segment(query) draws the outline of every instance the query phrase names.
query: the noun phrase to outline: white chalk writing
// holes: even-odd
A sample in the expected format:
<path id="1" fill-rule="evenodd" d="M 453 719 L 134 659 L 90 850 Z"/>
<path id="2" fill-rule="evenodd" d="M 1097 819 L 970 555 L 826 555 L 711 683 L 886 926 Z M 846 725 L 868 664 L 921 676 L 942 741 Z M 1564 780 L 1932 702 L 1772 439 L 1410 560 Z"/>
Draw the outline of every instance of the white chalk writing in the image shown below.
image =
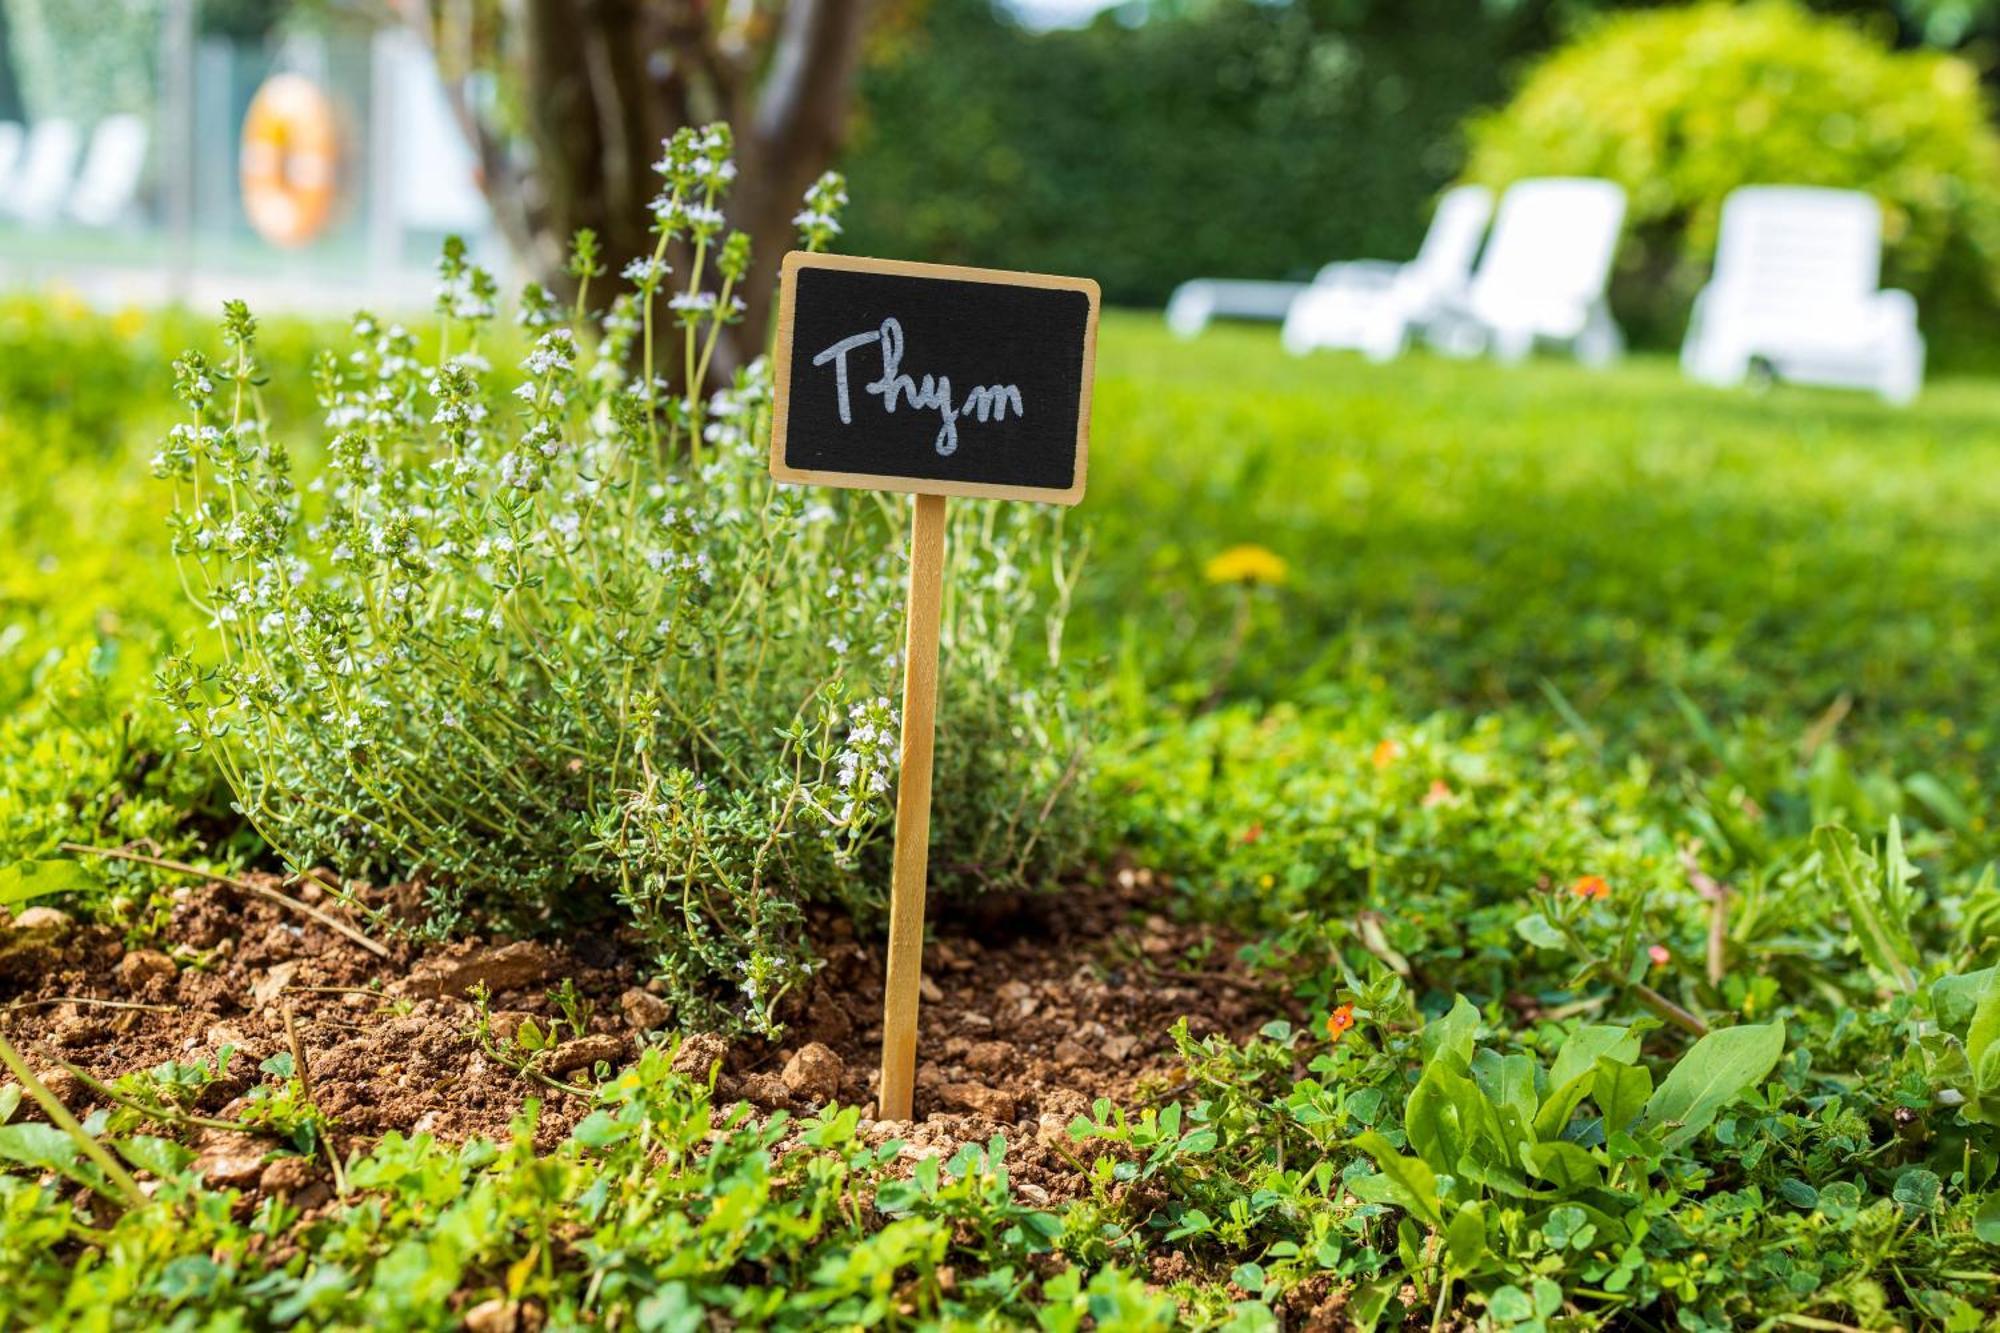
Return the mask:
<path id="1" fill-rule="evenodd" d="M 1022 396 L 1016 384 L 975 386 L 954 404 L 950 377 L 925 374 L 920 380 L 900 371 L 905 349 L 904 331 L 897 318 L 885 318 L 878 329 L 840 339 L 813 357 L 815 367 L 833 363 L 838 414 L 843 424 L 853 424 L 849 388 L 848 353 L 871 344 L 879 344 L 882 367 L 880 377 L 863 386 L 864 392 L 880 397 L 884 411 L 893 414 L 904 401 L 915 411 L 936 410 L 941 422 L 933 444 L 939 456 L 949 456 L 958 449 L 958 421 L 969 415 L 980 422 L 1004 421 L 1010 410 L 1015 417 L 1025 416 Z"/>

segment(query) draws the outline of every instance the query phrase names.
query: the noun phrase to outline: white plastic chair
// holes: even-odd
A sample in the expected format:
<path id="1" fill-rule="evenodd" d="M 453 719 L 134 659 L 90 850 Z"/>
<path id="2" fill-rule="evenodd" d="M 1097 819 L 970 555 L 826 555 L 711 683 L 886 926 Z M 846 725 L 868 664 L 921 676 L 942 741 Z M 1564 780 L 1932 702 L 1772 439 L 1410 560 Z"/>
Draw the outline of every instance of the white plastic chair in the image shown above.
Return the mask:
<path id="1" fill-rule="evenodd" d="M 1493 208 L 1491 192 L 1478 185 L 1463 185 L 1444 193 L 1417 256 L 1410 262 L 1354 261 L 1326 265 L 1309 288 L 1297 296 L 1286 315 L 1282 337 L 1285 348 L 1296 355 L 1321 347 L 1356 349 L 1380 363 L 1402 354 L 1412 333 L 1424 329 L 1453 299 L 1462 297 Z"/>
<path id="2" fill-rule="evenodd" d="M 16 169 L 20 162 L 25 130 L 18 122 L 0 122 L 0 200 L 4 200 L 10 193 L 10 188 Z"/>
<path id="3" fill-rule="evenodd" d="M 1171 295 L 1165 317 L 1172 332 L 1184 338 L 1198 335 L 1213 318 L 1283 320 L 1295 297 L 1306 289 L 1307 284 L 1295 282 L 1227 279 L 1194 279 L 1178 285 Z"/>
<path id="4" fill-rule="evenodd" d="M 118 114 L 103 119 L 95 129 L 67 205 L 70 217 L 87 226 L 105 227 L 120 220 L 129 212 L 136 198 L 144 170 L 150 133 L 144 120 L 133 114 Z"/>
<path id="5" fill-rule="evenodd" d="M 1489 350 L 1503 362 L 1518 362 L 1544 342 L 1565 345 L 1583 364 L 1603 367 L 1622 355 L 1624 338 L 1608 307 L 1607 289 L 1626 204 L 1623 188 L 1607 181 L 1576 178 L 1542 178 L 1516 182 L 1501 198 L 1492 233 L 1463 300 L 1432 323 L 1430 340 L 1447 354 L 1474 355 Z"/>
<path id="6" fill-rule="evenodd" d="M 53 118 L 36 122 L 28 131 L 19 169 L 8 185 L 6 196 L 0 200 L 0 209 L 29 225 L 45 225 L 57 219 L 70 186 L 80 145 L 80 135 L 76 125 L 67 119 Z"/>
<path id="7" fill-rule="evenodd" d="M 1724 202 L 1714 275 L 1697 299 L 1682 350 L 1682 367 L 1694 379 L 1718 385 L 1739 384 L 1758 365 L 1783 380 L 1870 389 L 1892 403 L 1908 403 L 1921 387 L 1925 355 L 1915 301 L 1907 292 L 1880 289 L 1881 213 L 1876 201 L 1860 192 L 1806 187 L 1761 186 L 1736 189 Z"/>

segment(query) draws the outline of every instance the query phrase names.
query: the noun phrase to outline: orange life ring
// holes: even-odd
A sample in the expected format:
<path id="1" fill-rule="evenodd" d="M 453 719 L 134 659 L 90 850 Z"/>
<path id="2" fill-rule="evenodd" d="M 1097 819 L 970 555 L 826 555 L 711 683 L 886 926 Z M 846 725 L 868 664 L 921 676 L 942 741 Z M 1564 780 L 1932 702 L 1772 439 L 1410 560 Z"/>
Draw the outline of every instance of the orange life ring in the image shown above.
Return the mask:
<path id="1" fill-rule="evenodd" d="M 339 138 L 332 101 L 319 87 L 301 75 L 288 73 L 271 76 L 256 92 L 244 121 L 240 157 L 240 180 L 246 213 L 253 228 L 270 243 L 291 248 L 307 245 L 325 229 L 333 215 L 339 176 Z"/>

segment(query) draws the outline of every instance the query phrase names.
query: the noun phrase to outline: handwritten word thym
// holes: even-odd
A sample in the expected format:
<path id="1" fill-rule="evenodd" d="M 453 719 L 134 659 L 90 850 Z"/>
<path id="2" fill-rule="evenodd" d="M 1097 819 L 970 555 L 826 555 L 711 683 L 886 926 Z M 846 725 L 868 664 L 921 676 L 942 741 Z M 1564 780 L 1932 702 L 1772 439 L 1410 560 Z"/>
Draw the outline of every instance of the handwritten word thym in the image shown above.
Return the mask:
<path id="1" fill-rule="evenodd" d="M 904 333 L 898 319 L 886 317 L 878 329 L 842 338 L 813 357 L 814 366 L 834 365 L 839 416 L 842 424 L 852 424 L 847 358 L 850 351 L 879 342 L 882 368 L 880 377 L 863 386 L 864 392 L 881 397 L 884 412 L 895 413 L 901 400 L 917 411 L 935 409 L 942 420 L 933 444 L 940 457 L 952 455 L 958 447 L 957 421 L 971 415 L 981 422 L 1004 421 L 1010 408 L 1015 416 L 1024 416 L 1023 400 L 1017 385 L 974 386 L 954 405 L 950 377 L 925 374 L 919 382 L 909 374 L 899 373 L 904 351 Z"/>

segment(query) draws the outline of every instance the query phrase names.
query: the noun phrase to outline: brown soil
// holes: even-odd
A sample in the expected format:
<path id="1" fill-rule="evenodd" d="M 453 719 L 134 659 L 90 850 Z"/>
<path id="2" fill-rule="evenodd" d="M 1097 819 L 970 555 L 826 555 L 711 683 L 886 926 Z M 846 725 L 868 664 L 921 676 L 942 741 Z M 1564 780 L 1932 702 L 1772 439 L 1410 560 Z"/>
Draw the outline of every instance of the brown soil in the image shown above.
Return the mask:
<path id="1" fill-rule="evenodd" d="M 635 939 L 600 931 L 557 942 L 474 940 L 434 948 L 395 943 L 386 961 L 312 920 L 223 884 L 181 890 L 162 952 L 127 949 L 117 934 L 32 908 L 0 929 L 0 1023 L 57 1094 L 76 1111 L 95 1105 L 94 1094 L 62 1061 L 103 1080 L 170 1060 L 205 1061 L 233 1045 L 232 1078 L 211 1088 L 199 1111 L 226 1114 L 268 1056 L 290 1049 L 289 1010 L 317 1105 L 336 1118 L 342 1155 L 392 1130 L 456 1139 L 502 1133 L 528 1097 L 544 1102 L 538 1138 L 552 1147 L 589 1105 L 521 1075 L 482 1051 L 473 1037 L 475 1009 L 462 992 L 484 981 L 498 1028 L 558 1013 L 550 993 L 567 978 L 593 1005 L 589 1036 L 566 1044 L 545 1067 L 586 1083 L 594 1060 L 623 1064 L 643 1041 L 667 1041 L 674 1029 L 664 1005 L 643 987 L 643 955 Z M 1211 928 L 1173 923 L 1158 913 L 1162 893 L 1149 872 L 1121 869 L 1107 885 L 1030 898 L 989 899 L 954 909 L 927 950 L 915 1123 L 863 1123 L 870 1138 L 904 1137 L 911 1157 L 1006 1133 L 1014 1177 L 1029 1199 L 1062 1198 L 1081 1189 L 1063 1129 L 1099 1095 L 1133 1108 L 1172 1083 L 1177 1063 L 1167 1029 L 1185 1015 L 1193 1032 L 1243 1036 L 1284 1009 L 1234 962 L 1235 941 Z M 811 1111 L 831 1095 L 872 1115 L 880 1025 L 882 949 L 835 921 L 827 930 L 825 967 L 780 1044 L 689 1034 L 679 1063 L 697 1073 L 720 1061 L 719 1095 L 770 1110 Z M 267 1145 L 212 1131 L 201 1160 L 216 1182 L 268 1190 L 300 1188 L 304 1162 L 266 1163 Z M 298 894 L 338 913 L 311 882 Z"/>

